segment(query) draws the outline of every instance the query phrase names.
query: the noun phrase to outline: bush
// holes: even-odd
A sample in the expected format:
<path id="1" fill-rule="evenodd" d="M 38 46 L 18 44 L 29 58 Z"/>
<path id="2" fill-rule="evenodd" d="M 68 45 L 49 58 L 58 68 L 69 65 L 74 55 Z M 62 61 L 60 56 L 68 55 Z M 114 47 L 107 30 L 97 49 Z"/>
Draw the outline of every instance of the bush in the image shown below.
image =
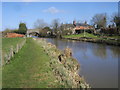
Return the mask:
<path id="1" fill-rule="evenodd" d="M 86 32 L 91 33 L 95 32 L 94 31 L 93 29 L 89 29 L 87 30 L 86 31 Z"/>
<path id="2" fill-rule="evenodd" d="M 11 32 L 11 30 L 9 29 L 4 29 L 6 30 L 2 31 L 2 36 L 4 37 L 6 35 L 8 35 L 6 34 Z"/>
<path id="3" fill-rule="evenodd" d="M 119 33 L 118 29 L 116 28 L 102 28 L 101 31 L 101 33 L 109 35 L 118 35 Z"/>
<path id="4" fill-rule="evenodd" d="M 14 29 L 16 30 L 11 30 L 11 33 L 18 33 L 18 29 Z"/>
<path id="5" fill-rule="evenodd" d="M 51 36 L 52 32 L 52 30 L 48 27 L 44 27 L 43 29 L 39 31 L 41 37 Z"/>
<path id="6" fill-rule="evenodd" d="M 71 35 L 72 33 L 72 31 L 70 30 L 64 30 L 63 32 L 62 30 L 62 35 Z"/>

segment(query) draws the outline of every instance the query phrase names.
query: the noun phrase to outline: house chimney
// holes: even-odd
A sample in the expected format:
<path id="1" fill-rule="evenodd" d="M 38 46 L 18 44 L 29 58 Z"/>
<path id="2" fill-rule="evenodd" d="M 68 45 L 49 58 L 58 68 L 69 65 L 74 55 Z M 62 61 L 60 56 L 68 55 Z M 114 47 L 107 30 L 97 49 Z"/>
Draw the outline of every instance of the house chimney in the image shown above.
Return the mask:
<path id="1" fill-rule="evenodd" d="M 87 21 L 85 21 L 84 24 L 87 24 Z"/>
<path id="2" fill-rule="evenodd" d="M 76 25 L 76 21 L 74 19 L 73 24 L 75 27 Z"/>

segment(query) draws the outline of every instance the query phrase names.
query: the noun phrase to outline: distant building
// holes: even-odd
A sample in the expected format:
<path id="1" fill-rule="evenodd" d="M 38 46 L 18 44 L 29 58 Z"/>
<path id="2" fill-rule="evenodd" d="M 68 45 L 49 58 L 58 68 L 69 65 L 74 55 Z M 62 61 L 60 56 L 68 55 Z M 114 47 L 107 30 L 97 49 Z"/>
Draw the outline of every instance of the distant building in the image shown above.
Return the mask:
<path id="1" fill-rule="evenodd" d="M 73 32 L 75 27 L 73 24 L 63 24 L 62 27 L 64 31 L 67 30 L 67 31 L 71 31 L 73 35 L 75 33 Z M 68 33 L 69 35 L 69 32 Z"/>
<path id="2" fill-rule="evenodd" d="M 82 23 L 76 23 L 76 21 L 73 21 L 74 29 L 73 28 L 74 32 L 73 30 L 74 33 L 78 34 L 84 31 L 85 30 L 86 31 L 93 32 L 94 31 L 94 27 L 88 24 L 86 23 L 88 22 Z"/>
<path id="3" fill-rule="evenodd" d="M 92 26 L 88 24 L 86 23 L 88 22 L 82 23 L 76 23 L 76 21 L 73 21 L 73 24 L 64 24 L 62 25 L 63 29 L 64 30 L 68 30 L 72 32 L 72 34 L 78 34 L 84 32 L 84 31 L 89 32 L 94 32 L 95 30 L 96 29 Z M 69 35 L 69 32 L 68 33 Z"/>

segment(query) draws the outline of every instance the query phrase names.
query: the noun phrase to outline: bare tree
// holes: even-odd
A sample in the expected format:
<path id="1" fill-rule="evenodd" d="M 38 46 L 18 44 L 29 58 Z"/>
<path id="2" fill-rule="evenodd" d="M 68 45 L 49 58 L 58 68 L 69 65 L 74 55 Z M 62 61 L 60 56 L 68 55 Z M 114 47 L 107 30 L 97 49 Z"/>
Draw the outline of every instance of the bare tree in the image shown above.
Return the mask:
<path id="1" fill-rule="evenodd" d="M 60 24 L 59 19 L 54 19 L 52 22 L 52 27 L 54 31 L 54 32 L 56 35 L 59 34 L 59 28 Z"/>
<path id="2" fill-rule="evenodd" d="M 112 16 L 112 22 L 117 26 L 115 27 L 120 27 L 120 15 L 119 17 L 118 13 L 114 13 Z"/>
<path id="3" fill-rule="evenodd" d="M 117 33 L 120 34 L 120 17 L 118 13 L 114 13 L 112 16 L 112 21 L 114 26 L 115 24 L 117 31 Z"/>
<path id="4" fill-rule="evenodd" d="M 63 31 L 64 29 L 64 24 L 62 22 L 60 25 L 60 30 Z"/>
<path id="5" fill-rule="evenodd" d="M 34 24 L 34 26 L 36 29 L 40 29 L 46 27 L 48 24 L 42 19 L 37 19 Z"/>
<path id="6" fill-rule="evenodd" d="M 102 13 L 104 14 L 97 14 L 94 16 L 93 17 L 91 21 L 94 25 L 97 25 L 97 28 L 101 28 L 101 27 L 105 28 L 107 23 L 107 18 L 106 14 Z"/>

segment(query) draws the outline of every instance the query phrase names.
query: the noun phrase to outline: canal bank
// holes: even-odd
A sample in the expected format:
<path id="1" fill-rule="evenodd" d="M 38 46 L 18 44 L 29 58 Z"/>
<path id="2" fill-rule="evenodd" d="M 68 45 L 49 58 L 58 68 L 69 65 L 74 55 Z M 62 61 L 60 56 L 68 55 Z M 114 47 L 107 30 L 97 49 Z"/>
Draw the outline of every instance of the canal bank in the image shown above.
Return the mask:
<path id="1" fill-rule="evenodd" d="M 110 45 L 120 46 L 120 40 L 118 39 L 113 39 L 101 38 L 97 39 L 93 38 L 82 37 L 78 38 L 66 38 L 62 37 L 62 39 L 74 40 L 79 41 L 83 41 L 87 42 L 98 43 Z"/>
<path id="2" fill-rule="evenodd" d="M 100 36 L 96 35 L 85 32 L 85 33 L 70 35 L 68 35 L 62 36 L 62 39 L 74 40 L 79 41 L 90 42 L 95 43 L 99 43 L 109 45 L 120 46 L 120 36 L 116 35 L 117 36 L 106 36 L 108 35 L 104 36 L 102 35 Z"/>
<path id="3" fill-rule="evenodd" d="M 120 54 L 120 50 L 119 46 L 109 45 L 104 44 L 100 44 L 88 42 L 79 41 L 75 40 L 59 39 L 50 38 L 46 38 L 47 42 L 49 42 L 55 45 L 57 45 L 55 46 L 61 50 L 64 50 L 66 48 L 71 48 L 72 52 L 73 52 L 72 56 L 76 59 L 77 59 L 80 64 L 80 69 L 79 74 L 83 76 L 84 76 L 86 82 L 88 82 L 91 86 L 93 88 L 117 88 L 118 86 L 118 57 Z"/>
<path id="4" fill-rule="evenodd" d="M 62 51 L 63 50 L 60 50 L 54 45 L 50 43 L 46 42 L 46 40 L 44 39 L 33 39 L 36 40 L 38 43 L 38 45 L 39 43 L 47 54 L 49 58 L 50 56 L 50 63 L 49 63 L 51 68 L 52 68 L 54 74 L 57 79 L 62 85 L 63 87 L 68 88 L 90 88 L 89 84 L 87 84 L 82 76 L 80 76 L 78 72 L 80 68 L 80 65 L 76 59 L 72 57 L 72 52 L 70 48 L 67 48 Z"/>

